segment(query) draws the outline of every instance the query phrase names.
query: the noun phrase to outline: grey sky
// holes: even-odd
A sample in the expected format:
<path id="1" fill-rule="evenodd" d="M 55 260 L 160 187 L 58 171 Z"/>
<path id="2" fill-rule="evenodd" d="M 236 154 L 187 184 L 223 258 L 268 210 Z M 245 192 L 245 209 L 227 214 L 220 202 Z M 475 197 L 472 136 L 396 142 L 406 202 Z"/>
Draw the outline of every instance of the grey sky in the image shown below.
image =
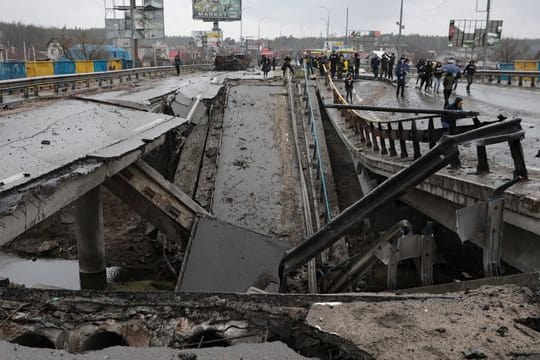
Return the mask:
<path id="1" fill-rule="evenodd" d="M 345 31 L 346 8 L 349 7 L 349 30 L 379 30 L 386 33 L 398 31 L 399 10 L 400 0 L 333 0 L 329 1 L 307 0 L 243 0 L 244 13 L 243 30 L 244 36 L 257 37 L 260 27 L 261 37 L 274 37 L 280 34 L 299 36 L 323 36 L 326 32 L 327 11 L 320 6 L 325 6 L 329 9 L 331 34 L 343 35 Z M 20 21 L 27 24 L 31 24 L 62 27 L 104 27 L 104 0 L 1 0 L 0 21 Z M 480 8 L 485 9 L 487 0 L 404 0 L 404 34 L 416 33 L 438 35 L 446 35 L 449 19 L 485 19 L 485 12 L 476 12 L 476 2 Z M 540 38 L 540 27 L 538 23 L 540 0 L 492 0 L 492 20 L 504 20 L 503 37 Z M 165 31 L 167 35 L 190 35 L 192 30 L 209 30 L 212 24 L 192 20 L 191 0 L 164 0 L 165 14 Z M 239 38 L 240 22 L 220 23 L 226 37 Z"/>

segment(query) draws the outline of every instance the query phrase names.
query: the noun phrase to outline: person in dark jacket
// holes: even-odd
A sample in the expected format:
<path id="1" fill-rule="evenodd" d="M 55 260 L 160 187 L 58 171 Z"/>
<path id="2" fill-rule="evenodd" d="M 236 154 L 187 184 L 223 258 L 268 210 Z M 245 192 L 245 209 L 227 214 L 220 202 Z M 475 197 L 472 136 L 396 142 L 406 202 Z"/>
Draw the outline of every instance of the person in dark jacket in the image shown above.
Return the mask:
<path id="1" fill-rule="evenodd" d="M 360 57 L 358 53 L 356 52 L 354 55 L 354 79 L 358 79 L 359 78 L 360 62 Z"/>
<path id="2" fill-rule="evenodd" d="M 378 57 L 379 56 L 374 56 L 371 60 L 371 66 L 374 76 L 375 79 L 379 78 L 378 77 L 380 63 L 381 63 Z"/>
<path id="3" fill-rule="evenodd" d="M 466 75 L 467 81 L 467 86 L 466 88 L 467 92 L 470 92 L 470 87 L 474 80 L 474 76 L 476 72 L 476 66 L 473 60 L 470 60 L 469 64 L 465 67 L 464 71 Z"/>
<path id="4" fill-rule="evenodd" d="M 417 74 L 417 78 L 415 86 L 415 88 L 418 87 L 418 82 L 424 77 L 425 59 L 421 58 L 417 64 L 416 63 Z"/>
<path id="5" fill-rule="evenodd" d="M 391 80 L 393 80 L 393 75 L 395 60 L 396 60 L 395 55 L 396 54 L 392 53 L 389 58 L 388 63 L 388 78 Z"/>
<path id="6" fill-rule="evenodd" d="M 433 72 L 433 66 L 432 61 L 427 61 L 424 67 L 424 74 L 420 84 L 420 91 L 424 85 L 424 90 L 427 92 L 431 87 Z"/>
<path id="7" fill-rule="evenodd" d="M 174 64 L 177 74 L 177 76 L 180 75 L 180 66 L 182 65 L 182 61 L 180 57 L 179 53 L 177 53 L 174 59 Z"/>
<path id="8" fill-rule="evenodd" d="M 352 104 L 353 102 L 353 96 L 354 82 L 353 77 L 351 72 L 349 72 L 344 82 L 345 83 L 346 97 L 346 101 L 347 101 Z"/>
<path id="9" fill-rule="evenodd" d="M 293 75 L 294 73 L 294 71 L 290 63 L 291 62 L 291 58 L 288 56 L 286 56 L 283 61 L 283 64 L 281 68 L 283 73 L 283 77 L 285 78 L 287 69 L 289 69 Z"/>
<path id="10" fill-rule="evenodd" d="M 336 75 L 338 59 L 338 55 L 336 53 L 334 49 L 332 52 L 332 53 L 329 58 L 330 64 L 330 71 L 333 79 L 334 79 Z"/>
<path id="11" fill-rule="evenodd" d="M 388 67 L 388 57 L 386 53 L 384 53 L 381 59 L 381 76 L 382 78 L 386 78 L 387 77 Z"/>
<path id="12" fill-rule="evenodd" d="M 444 104 L 444 108 L 446 109 L 449 105 L 449 99 L 451 94 L 453 90 L 455 78 L 454 74 L 448 73 L 444 73 L 443 84 Z"/>
<path id="13" fill-rule="evenodd" d="M 397 79 L 397 88 L 396 97 L 398 97 L 401 90 L 401 97 L 404 97 L 404 90 L 406 82 L 406 78 L 410 70 L 410 68 L 408 64 L 409 60 L 407 58 L 403 57 L 401 58 L 396 68 L 395 74 Z"/>
<path id="14" fill-rule="evenodd" d="M 456 119 L 463 118 L 458 115 L 454 114 L 446 114 L 441 117 L 441 122 L 444 132 L 450 135 L 457 134 L 456 123 Z M 460 97 L 456 97 L 453 103 L 444 108 L 447 110 L 463 110 L 463 99 Z M 461 165 L 459 157 L 459 149 L 452 158 L 450 164 L 451 168 L 459 168 Z"/>

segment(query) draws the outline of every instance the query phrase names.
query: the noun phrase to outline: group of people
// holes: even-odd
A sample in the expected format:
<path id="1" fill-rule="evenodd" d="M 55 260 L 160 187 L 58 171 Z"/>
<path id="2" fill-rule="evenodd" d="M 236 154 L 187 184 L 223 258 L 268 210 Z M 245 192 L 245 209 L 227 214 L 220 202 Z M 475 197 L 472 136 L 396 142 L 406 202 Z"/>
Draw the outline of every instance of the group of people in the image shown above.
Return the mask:
<path id="1" fill-rule="evenodd" d="M 426 60 L 421 58 L 416 65 L 418 76 L 416 81 L 415 88 L 428 92 L 440 93 L 441 84 L 442 85 L 444 100 L 444 108 L 449 107 L 449 99 L 452 93 L 456 90 L 458 82 L 461 77 L 462 73 L 466 76 L 467 82 L 467 92 L 470 92 L 471 85 L 474 80 L 474 75 L 476 72 L 476 67 L 475 63 L 472 59 L 463 70 L 457 65 L 453 59 L 449 59 L 444 66 L 440 61 Z M 409 61 L 403 54 L 397 63 L 395 74 L 397 78 L 397 89 L 396 96 L 400 95 L 404 98 L 404 89 L 407 77 L 410 71 Z M 373 75 L 377 76 L 375 70 Z"/>
<path id="2" fill-rule="evenodd" d="M 385 52 L 381 57 L 375 56 L 371 59 L 370 65 L 374 75 L 375 79 L 380 78 L 385 78 L 393 80 L 393 72 L 396 60 L 395 54 L 393 53 L 389 54 Z"/>

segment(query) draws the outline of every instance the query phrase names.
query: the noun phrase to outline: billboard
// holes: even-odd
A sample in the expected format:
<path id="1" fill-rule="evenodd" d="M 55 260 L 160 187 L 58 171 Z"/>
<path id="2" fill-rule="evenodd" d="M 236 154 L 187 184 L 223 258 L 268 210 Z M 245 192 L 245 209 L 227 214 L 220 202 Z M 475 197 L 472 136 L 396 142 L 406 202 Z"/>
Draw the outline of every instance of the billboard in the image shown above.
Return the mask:
<path id="1" fill-rule="evenodd" d="M 134 10 L 134 19 L 131 18 L 129 2 L 118 2 L 115 0 L 106 0 L 106 16 L 105 20 L 106 36 L 107 39 L 129 39 L 132 37 L 131 30 L 131 22 L 133 20 L 135 33 L 132 35 L 136 39 L 161 39 L 165 37 L 164 28 L 164 17 L 163 0 L 137 0 Z"/>
<path id="2" fill-rule="evenodd" d="M 192 31 L 192 35 L 195 47 L 207 47 L 216 48 L 221 46 L 221 41 L 223 37 L 223 33 L 220 31 Z"/>
<path id="3" fill-rule="evenodd" d="M 193 19 L 197 19 L 205 21 L 237 21 L 241 20 L 241 11 L 242 9 L 241 0 L 193 0 Z"/>
<path id="4" fill-rule="evenodd" d="M 503 21 L 499 20 L 491 20 L 486 24 L 486 20 L 450 20 L 449 27 L 448 38 L 450 46 L 470 48 L 481 47 L 485 46 L 494 47 L 498 46 L 500 44 L 502 33 L 502 27 Z"/>

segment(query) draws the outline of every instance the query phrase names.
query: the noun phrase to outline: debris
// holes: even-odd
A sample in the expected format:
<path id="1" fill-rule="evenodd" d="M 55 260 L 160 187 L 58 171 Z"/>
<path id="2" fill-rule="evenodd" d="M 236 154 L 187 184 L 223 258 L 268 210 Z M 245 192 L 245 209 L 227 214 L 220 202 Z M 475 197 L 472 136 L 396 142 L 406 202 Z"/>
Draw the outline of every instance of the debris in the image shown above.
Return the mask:
<path id="1" fill-rule="evenodd" d="M 486 359 L 487 357 L 486 353 L 481 349 L 479 348 L 472 348 L 465 352 L 463 352 L 464 357 L 467 359 Z"/>
<path id="2" fill-rule="evenodd" d="M 504 326 L 500 326 L 496 331 L 499 336 L 504 337 L 507 335 L 509 330 L 508 327 Z"/>
<path id="3" fill-rule="evenodd" d="M 197 355 L 193 353 L 179 353 L 178 355 L 178 359 L 183 360 L 197 360 Z"/>
<path id="4" fill-rule="evenodd" d="M 50 254 L 60 247 L 60 245 L 55 241 L 45 241 L 39 246 L 38 251 L 39 254 L 44 255 Z"/>

